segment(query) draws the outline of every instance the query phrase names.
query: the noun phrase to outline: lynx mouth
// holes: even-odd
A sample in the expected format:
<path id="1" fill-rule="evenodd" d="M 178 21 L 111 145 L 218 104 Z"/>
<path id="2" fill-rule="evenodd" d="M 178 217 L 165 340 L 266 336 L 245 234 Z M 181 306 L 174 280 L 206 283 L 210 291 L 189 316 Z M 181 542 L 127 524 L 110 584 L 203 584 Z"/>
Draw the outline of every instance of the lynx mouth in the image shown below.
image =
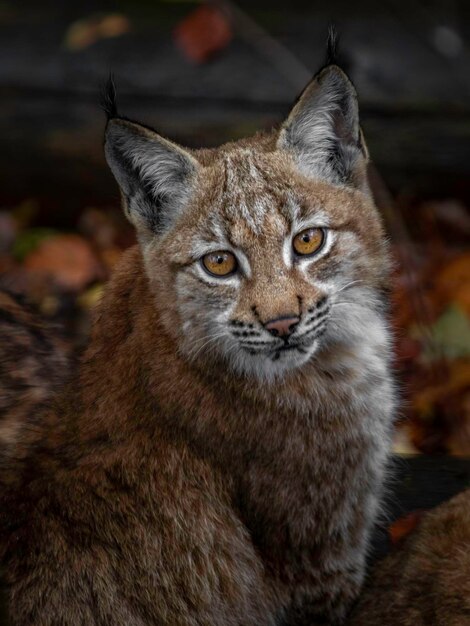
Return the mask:
<path id="1" fill-rule="evenodd" d="M 278 352 L 279 352 L 296 349 L 302 351 L 302 349 L 300 346 L 296 345 L 291 345 L 287 344 L 285 345 L 280 347 L 275 350 Z"/>
<path id="2" fill-rule="evenodd" d="M 277 347 L 272 355 L 271 353 L 271 360 L 275 361 L 280 359 L 282 353 L 296 351 L 301 354 L 307 354 L 307 350 L 303 347 L 298 345 L 291 345 L 287 344 L 278 348 Z"/>
<path id="3" fill-rule="evenodd" d="M 253 356 L 264 356 L 273 361 L 279 360 L 282 355 L 288 355 L 297 353 L 300 355 L 306 355 L 318 346 L 318 341 L 322 335 L 326 332 L 326 320 L 324 320 L 321 325 L 317 325 L 314 329 L 309 329 L 302 334 L 292 338 L 281 345 L 271 345 L 271 342 L 247 342 L 241 344 L 241 348 L 249 354 Z"/>

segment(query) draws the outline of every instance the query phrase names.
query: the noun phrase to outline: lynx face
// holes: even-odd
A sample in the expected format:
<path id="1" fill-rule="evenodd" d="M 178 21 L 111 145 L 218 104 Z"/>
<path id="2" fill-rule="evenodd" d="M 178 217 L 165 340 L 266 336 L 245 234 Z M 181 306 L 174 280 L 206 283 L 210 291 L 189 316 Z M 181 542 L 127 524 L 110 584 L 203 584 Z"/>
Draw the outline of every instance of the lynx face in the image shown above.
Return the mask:
<path id="1" fill-rule="evenodd" d="M 193 359 L 205 353 L 221 355 L 238 370 L 267 376 L 300 366 L 312 357 L 331 335 L 334 340 L 338 334 L 338 326 L 347 321 L 345 310 L 348 302 L 357 301 L 355 316 L 372 296 L 366 288 L 375 282 L 380 245 L 370 241 L 371 233 L 367 226 L 375 227 L 380 242 L 380 230 L 369 202 L 360 193 L 302 179 L 283 155 L 236 150 L 225 155 L 206 169 L 205 182 L 201 181 L 196 210 L 188 209 L 162 243 L 171 252 L 169 262 L 178 269 L 174 275 L 175 295 L 181 326 L 180 348 Z M 148 256 L 149 271 L 158 261 L 158 254 Z M 351 222 L 351 212 L 357 213 L 357 225 Z"/>
<path id="2" fill-rule="evenodd" d="M 224 146 L 217 150 L 189 153 L 141 126 L 119 119 L 109 121 L 106 142 L 107 158 L 122 189 L 127 214 L 137 227 L 147 271 L 159 301 L 168 301 L 168 313 L 163 320 L 182 354 L 194 361 L 219 360 L 241 373 L 271 379 L 321 356 L 321 349 L 336 341 L 365 341 L 365 331 L 373 334 L 378 324 L 377 309 L 379 302 L 377 294 L 386 271 L 383 235 L 377 212 L 370 198 L 365 177 L 366 153 L 359 130 L 355 93 L 350 82 L 339 69 L 331 65 L 309 85 L 281 130 L 273 135 Z"/>

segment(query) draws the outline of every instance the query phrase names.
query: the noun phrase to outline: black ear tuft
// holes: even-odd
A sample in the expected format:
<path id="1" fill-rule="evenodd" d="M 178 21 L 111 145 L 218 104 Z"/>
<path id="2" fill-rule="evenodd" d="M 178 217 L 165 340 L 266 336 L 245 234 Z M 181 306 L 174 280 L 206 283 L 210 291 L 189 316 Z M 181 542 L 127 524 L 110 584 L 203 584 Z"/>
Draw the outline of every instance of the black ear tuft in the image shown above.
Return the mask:
<path id="1" fill-rule="evenodd" d="M 101 96 L 100 101 L 101 107 L 105 113 L 108 121 L 114 118 L 120 117 L 118 115 L 116 100 L 116 89 L 113 75 L 114 74 L 110 73 L 106 82 L 103 86 L 101 92 Z"/>
<path id="2" fill-rule="evenodd" d="M 340 36 L 335 25 L 330 23 L 328 29 L 325 60 L 323 65 L 318 72 L 317 75 L 321 73 L 322 70 L 329 66 L 334 65 L 341 68 L 346 74 L 349 74 L 351 70 L 351 60 L 349 55 L 345 54 L 340 45 Z"/>
<path id="3" fill-rule="evenodd" d="M 325 62 L 325 66 L 332 65 L 338 65 L 338 52 L 339 38 L 338 33 L 334 24 L 330 24 L 328 28 L 327 43 L 326 57 Z"/>

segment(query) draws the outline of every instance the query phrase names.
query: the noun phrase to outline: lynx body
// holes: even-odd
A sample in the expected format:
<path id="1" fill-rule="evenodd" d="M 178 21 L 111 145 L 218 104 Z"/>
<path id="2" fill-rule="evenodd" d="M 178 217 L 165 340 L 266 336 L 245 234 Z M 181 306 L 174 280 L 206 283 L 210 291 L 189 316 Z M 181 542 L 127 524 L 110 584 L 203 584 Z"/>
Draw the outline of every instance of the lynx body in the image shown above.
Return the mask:
<path id="1" fill-rule="evenodd" d="M 105 146 L 107 159 L 121 189 L 125 211 L 138 230 L 139 246 L 126 252 L 97 310 L 90 344 L 75 379 L 46 418 L 22 431 L 21 454 L 10 462 L 17 468 L 1 483 L 1 547 L 8 585 L 12 625 L 260 625 L 340 623 L 361 587 L 369 532 L 376 513 L 388 454 L 394 403 L 389 371 L 390 345 L 382 296 L 388 281 L 387 249 L 380 220 L 366 183 L 367 155 L 359 127 L 356 97 L 350 81 L 334 64 L 323 70 L 308 86 L 281 129 L 213 150 L 187 151 L 146 128 L 118 117 L 111 99 Z"/>

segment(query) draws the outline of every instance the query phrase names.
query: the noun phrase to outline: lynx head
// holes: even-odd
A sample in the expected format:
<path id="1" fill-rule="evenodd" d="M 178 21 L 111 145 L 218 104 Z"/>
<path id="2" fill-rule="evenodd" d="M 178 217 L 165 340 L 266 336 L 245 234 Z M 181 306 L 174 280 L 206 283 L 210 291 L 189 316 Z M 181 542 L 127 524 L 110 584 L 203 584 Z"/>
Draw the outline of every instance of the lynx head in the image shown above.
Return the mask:
<path id="1" fill-rule="evenodd" d="M 366 175 L 367 153 L 360 130 L 356 92 L 348 78 L 337 65 L 328 65 L 308 85 L 279 130 L 211 150 L 189 151 L 163 138 L 150 129 L 117 116 L 112 97 L 105 141 L 106 158 L 120 186 L 126 215 L 136 227 L 149 282 L 167 332 L 171 333 L 181 354 L 197 364 L 213 361 L 240 373 L 270 380 L 321 357 L 322 351 L 334 342 L 366 342 L 375 318 L 379 291 L 387 271 L 382 227 L 369 192 Z"/>

